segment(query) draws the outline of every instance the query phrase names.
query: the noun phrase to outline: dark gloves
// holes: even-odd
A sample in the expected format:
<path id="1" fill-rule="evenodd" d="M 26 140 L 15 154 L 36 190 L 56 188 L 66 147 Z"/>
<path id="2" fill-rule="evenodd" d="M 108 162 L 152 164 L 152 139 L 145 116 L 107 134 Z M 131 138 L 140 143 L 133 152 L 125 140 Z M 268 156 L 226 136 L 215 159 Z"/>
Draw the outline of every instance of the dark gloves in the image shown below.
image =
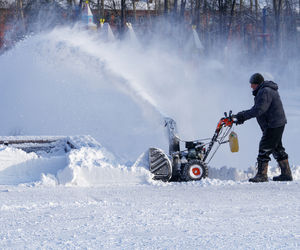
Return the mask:
<path id="1" fill-rule="evenodd" d="M 237 119 L 236 124 L 239 125 L 243 124 L 246 119 L 245 118 L 243 115 L 243 112 L 240 112 L 235 115 L 233 116 Z"/>

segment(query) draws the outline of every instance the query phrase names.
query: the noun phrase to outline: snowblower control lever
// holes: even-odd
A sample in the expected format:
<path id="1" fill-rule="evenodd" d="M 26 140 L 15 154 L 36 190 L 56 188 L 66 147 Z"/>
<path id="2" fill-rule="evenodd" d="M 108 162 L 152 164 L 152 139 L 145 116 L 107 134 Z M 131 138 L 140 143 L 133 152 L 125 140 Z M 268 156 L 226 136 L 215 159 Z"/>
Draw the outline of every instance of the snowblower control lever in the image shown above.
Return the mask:
<path id="1" fill-rule="evenodd" d="M 215 134 L 219 132 L 223 126 L 232 127 L 230 126 L 234 125 L 232 124 L 237 122 L 233 120 L 234 117 L 232 116 L 232 112 L 231 109 L 229 112 L 229 116 L 227 116 L 227 112 L 224 112 L 225 117 L 220 119 L 219 123 L 218 124 L 216 129 Z"/>
<path id="2" fill-rule="evenodd" d="M 220 145 L 221 144 L 224 143 L 224 136 L 220 137 L 222 138 L 218 140 L 220 134 L 223 127 L 227 127 L 230 129 L 234 123 L 236 123 L 237 122 L 233 120 L 232 112 L 230 109 L 229 114 L 229 116 L 227 116 L 227 112 L 224 112 L 225 117 L 221 118 L 220 121 L 219 121 L 214 134 L 208 147 L 203 161 L 205 161 L 212 148 L 214 144 L 214 143 L 218 141 Z"/>

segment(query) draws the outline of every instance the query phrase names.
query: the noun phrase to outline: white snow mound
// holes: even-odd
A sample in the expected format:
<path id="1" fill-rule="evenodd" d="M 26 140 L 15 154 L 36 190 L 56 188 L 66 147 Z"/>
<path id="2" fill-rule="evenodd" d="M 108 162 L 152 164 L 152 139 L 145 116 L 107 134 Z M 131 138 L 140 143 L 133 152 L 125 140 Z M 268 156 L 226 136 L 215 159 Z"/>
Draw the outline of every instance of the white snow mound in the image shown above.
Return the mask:
<path id="1" fill-rule="evenodd" d="M 236 168 L 229 168 L 225 166 L 220 169 L 213 168 L 209 168 L 209 176 L 207 176 L 211 179 L 227 180 L 240 181 L 245 181 L 255 176 L 257 172 L 257 171 L 256 167 L 252 166 L 248 168 L 248 171 L 239 170 Z M 268 169 L 268 176 L 271 181 L 275 175 L 276 176 L 280 175 L 280 168 L 278 167 L 273 167 L 269 166 Z M 292 166 L 291 167 L 292 174 L 293 176 L 293 180 L 299 180 L 300 178 L 300 166 L 294 166 L 296 165 Z"/>
<path id="2" fill-rule="evenodd" d="M 28 153 L 22 150 L 23 145 L 18 145 L 19 148 L 0 145 L 0 185 L 23 185 L 33 187 L 52 187 L 57 185 L 74 186 L 93 186 L 123 184 L 140 184 L 163 185 L 216 185 L 233 184 L 233 182 L 240 182 L 247 181 L 256 174 L 256 168 L 252 166 L 247 171 L 239 170 L 236 168 L 229 168 L 225 166 L 220 169 L 209 167 L 209 175 L 207 179 L 191 184 L 164 183 L 160 181 L 153 181 L 151 173 L 149 171 L 149 155 L 148 150 L 137 159 L 133 165 L 128 166 L 120 164 L 115 156 L 90 136 L 74 136 L 72 137 L 58 137 L 62 140 L 53 143 L 56 147 L 47 153 L 40 151 Z M 300 180 L 300 166 L 291 166 L 291 168 L 294 180 Z M 268 175 L 270 179 L 280 174 L 279 168 L 269 166 Z M 72 145 L 75 149 L 65 149 L 66 145 Z"/>
<path id="3" fill-rule="evenodd" d="M 34 153 L 27 153 L 20 149 L 10 147 L 0 146 L 0 184 L 5 185 L 16 185 L 22 183 L 30 182 L 40 180 L 42 173 L 56 175 L 58 170 L 62 169 L 67 165 L 67 161 L 66 156 L 53 156 L 49 158 L 40 156 Z"/>
<path id="4" fill-rule="evenodd" d="M 62 154 L 58 156 L 43 152 L 36 152 L 26 153 L 21 149 L 10 146 L 0 146 L 0 184 L 15 185 L 25 183 L 30 186 L 42 186 L 46 187 L 58 185 L 94 186 L 98 185 L 118 183 L 137 183 L 141 184 L 147 182 L 150 173 L 144 168 L 135 165 L 131 167 L 119 164 L 116 160 L 115 156 L 91 137 L 89 136 L 73 136 L 65 138 L 77 149 L 73 149 L 67 153 Z"/>
<path id="5" fill-rule="evenodd" d="M 116 162 L 114 157 L 112 153 L 108 152 L 105 148 L 101 147 L 91 148 L 84 147 L 72 151 L 68 156 L 68 166 L 62 170 L 58 171 L 57 178 L 60 184 L 65 185 L 71 185 L 84 186 L 108 184 L 117 183 L 145 183 L 147 179 L 148 172 L 144 169 L 140 168 L 133 168 L 127 167 Z"/>

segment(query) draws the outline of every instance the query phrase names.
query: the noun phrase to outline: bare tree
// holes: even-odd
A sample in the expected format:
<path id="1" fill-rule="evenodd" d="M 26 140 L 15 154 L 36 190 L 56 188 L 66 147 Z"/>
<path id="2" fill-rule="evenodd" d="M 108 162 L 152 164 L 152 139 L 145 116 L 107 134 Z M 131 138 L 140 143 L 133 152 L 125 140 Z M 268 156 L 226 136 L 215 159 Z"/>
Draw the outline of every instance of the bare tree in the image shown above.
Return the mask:
<path id="1" fill-rule="evenodd" d="M 277 47 L 279 47 L 280 37 L 280 24 L 281 20 L 280 20 L 282 8 L 282 0 L 273 0 L 273 5 L 275 21 L 275 36 Z"/>

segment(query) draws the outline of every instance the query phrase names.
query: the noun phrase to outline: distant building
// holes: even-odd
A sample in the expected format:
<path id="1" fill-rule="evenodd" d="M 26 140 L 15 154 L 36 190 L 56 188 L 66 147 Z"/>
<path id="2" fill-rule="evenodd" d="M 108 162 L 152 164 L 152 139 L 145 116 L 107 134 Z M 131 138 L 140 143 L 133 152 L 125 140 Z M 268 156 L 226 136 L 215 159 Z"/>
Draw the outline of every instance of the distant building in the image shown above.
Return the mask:
<path id="1" fill-rule="evenodd" d="M 87 1 L 84 6 L 84 8 L 82 12 L 82 21 L 83 23 L 88 29 L 97 30 L 97 25 L 94 24 L 93 19 L 93 15 L 92 11 L 91 11 L 89 6 L 88 1 Z"/>

